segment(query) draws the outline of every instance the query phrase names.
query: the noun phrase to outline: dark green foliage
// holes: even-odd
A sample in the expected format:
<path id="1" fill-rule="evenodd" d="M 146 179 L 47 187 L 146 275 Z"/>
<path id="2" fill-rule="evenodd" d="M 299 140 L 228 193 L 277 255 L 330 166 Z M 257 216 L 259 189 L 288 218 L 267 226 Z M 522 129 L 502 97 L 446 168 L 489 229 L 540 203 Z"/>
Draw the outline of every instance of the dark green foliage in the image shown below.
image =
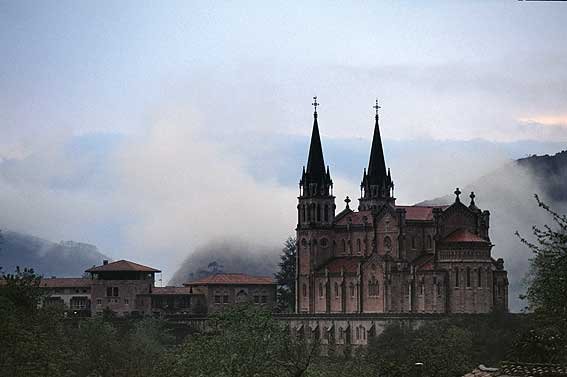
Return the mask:
<path id="1" fill-rule="evenodd" d="M 279 264 L 280 270 L 275 274 L 275 278 L 278 285 L 277 291 L 278 299 L 278 310 L 288 312 L 295 312 L 295 288 L 296 266 L 296 256 L 297 250 L 295 238 L 289 237 L 285 242 L 282 251 L 281 259 Z"/>
<path id="2" fill-rule="evenodd" d="M 537 203 L 550 215 L 553 222 L 553 226 L 547 225 L 542 228 L 534 226 L 532 231 L 536 242 L 531 242 L 517 234 L 521 241 L 532 250 L 534 256 L 531 260 L 531 269 L 527 280 L 528 286 L 526 297 L 534 318 L 534 325 L 527 331 L 522 332 L 514 347 L 514 357 L 523 361 L 538 362 L 567 363 L 567 216 L 556 213 L 536 196 Z"/>
<path id="3" fill-rule="evenodd" d="M 234 307 L 214 316 L 211 320 L 213 332 L 188 338 L 185 344 L 172 356 L 172 361 L 164 366 L 164 373 L 170 376 L 244 376 L 302 376 L 308 368 L 311 360 L 317 351 L 316 344 L 308 345 L 287 335 L 282 325 L 274 320 L 269 312 L 250 306 L 244 305 Z"/>

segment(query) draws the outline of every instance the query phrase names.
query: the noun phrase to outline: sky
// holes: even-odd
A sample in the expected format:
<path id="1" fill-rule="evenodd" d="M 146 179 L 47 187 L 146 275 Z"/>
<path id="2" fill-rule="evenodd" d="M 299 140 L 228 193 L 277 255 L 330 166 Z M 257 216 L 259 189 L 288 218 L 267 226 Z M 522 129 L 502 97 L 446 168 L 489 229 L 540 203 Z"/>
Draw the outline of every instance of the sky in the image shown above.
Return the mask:
<path id="1" fill-rule="evenodd" d="M 451 192 L 514 158 L 560 151 L 567 142 L 567 3 L 507 1 L 358 2 L 348 5 L 343 2 L 37 1 L 0 1 L 0 227 L 29 232 L 52 240 L 71 239 L 92 243 L 113 257 L 126 257 L 171 271 L 196 246 L 213 238 L 239 236 L 263 244 L 281 243 L 293 231 L 295 200 L 301 165 L 305 163 L 312 122 L 312 96 L 318 95 L 320 124 L 326 161 L 330 165 L 338 198 L 357 195 L 360 176 L 367 162 L 374 115 L 372 107 L 377 97 L 382 107 L 380 122 L 387 163 L 391 166 L 400 202 L 410 204 Z"/>

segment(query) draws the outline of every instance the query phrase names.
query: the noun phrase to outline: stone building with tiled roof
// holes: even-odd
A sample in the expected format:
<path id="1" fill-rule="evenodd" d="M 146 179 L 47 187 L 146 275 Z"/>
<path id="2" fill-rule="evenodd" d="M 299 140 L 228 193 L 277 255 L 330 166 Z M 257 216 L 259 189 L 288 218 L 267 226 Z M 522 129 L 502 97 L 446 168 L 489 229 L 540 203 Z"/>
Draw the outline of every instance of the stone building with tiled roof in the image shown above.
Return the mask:
<path id="1" fill-rule="evenodd" d="M 376 110 L 374 132 L 368 168 L 363 170 L 358 210 L 350 209 L 350 198 L 345 198 L 346 208 L 337 214 L 330 170 L 325 164 L 319 131 L 317 110 L 315 110 L 307 167 L 303 167 L 297 209 L 297 246 L 296 307 L 298 313 L 310 314 L 337 313 L 486 313 L 496 309 L 508 311 L 508 282 L 502 259 L 494 259 L 489 235 L 490 213 L 475 206 L 475 193 L 470 193 L 470 204 L 461 202 L 461 191 L 457 189 L 454 203 L 448 206 L 404 206 L 395 204 L 393 175 L 386 167 L 379 126 L 379 118 Z"/>
<path id="2" fill-rule="evenodd" d="M 249 303 L 272 309 L 275 305 L 276 301 L 276 284 L 272 277 L 258 276 L 253 276 L 241 273 L 218 273 L 193 281 L 183 284 L 186 286 L 204 295 L 206 299 L 208 312 L 213 312 L 221 310 L 233 304 L 245 303 Z"/>

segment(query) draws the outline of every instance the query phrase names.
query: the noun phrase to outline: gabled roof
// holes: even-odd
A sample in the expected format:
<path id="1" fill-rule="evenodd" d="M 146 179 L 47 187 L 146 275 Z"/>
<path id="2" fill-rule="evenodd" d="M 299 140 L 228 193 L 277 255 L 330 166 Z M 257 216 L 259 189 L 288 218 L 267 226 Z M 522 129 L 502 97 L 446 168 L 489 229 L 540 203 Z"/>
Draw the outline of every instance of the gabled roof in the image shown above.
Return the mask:
<path id="1" fill-rule="evenodd" d="M 128 271 L 141 272 L 149 272 L 158 273 L 162 271 L 153 268 L 125 260 L 120 260 L 106 264 L 88 269 L 85 271 L 90 273 L 97 272 L 124 272 Z"/>
<path id="2" fill-rule="evenodd" d="M 372 215 L 371 211 L 357 211 L 357 212 L 350 210 L 344 210 L 335 217 L 336 224 L 349 224 L 348 220 L 350 219 L 352 224 L 359 224 L 359 225 L 363 224 L 363 218 L 367 216 L 367 223 L 370 224 L 372 223 Z"/>
<path id="3" fill-rule="evenodd" d="M 264 276 L 254 276 L 248 275 L 241 273 L 218 273 L 220 274 L 215 274 L 193 281 L 183 284 L 186 286 L 209 285 L 271 285 L 275 283 L 272 277 Z"/>
<path id="4" fill-rule="evenodd" d="M 42 278 L 39 285 L 42 288 L 85 288 L 90 287 L 91 283 L 91 279 L 81 278 Z"/>
<path id="5" fill-rule="evenodd" d="M 433 209 L 439 208 L 444 211 L 449 206 L 396 206 L 396 208 L 406 209 L 406 220 L 429 221 L 433 220 Z"/>
<path id="6" fill-rule="evenodd" d="M 487 240 L 465 229 L 457 229 L 451 233 L 442 240 L 444 242 L 473 242 L 490 243 Z"/>
<path id="7" fill-rule="evenodd" d="M 344 269 L 345 272 L 357 272 L 358 268 L 358 264 L 364 262 L 364 258 L 360 257 L 339 257 L 329 261 L 318 269 L 319 272 L 323 272 L 326 268 L 331 273 L 339 273 Z"/>

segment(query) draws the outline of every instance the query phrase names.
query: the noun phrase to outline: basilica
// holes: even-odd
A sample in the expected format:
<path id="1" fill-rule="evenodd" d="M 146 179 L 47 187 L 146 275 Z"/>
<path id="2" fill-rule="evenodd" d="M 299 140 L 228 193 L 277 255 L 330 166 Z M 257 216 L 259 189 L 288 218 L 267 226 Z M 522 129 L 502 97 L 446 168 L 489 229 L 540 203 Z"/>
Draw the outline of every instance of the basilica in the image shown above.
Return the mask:
<path id="1" fill-rule="evenodd" d="M 492 258 L 492 245 L 489 235 L 490 212 L 476 207 L 474 192 L 464 203 L 460 190 L 456 188 L 454 203 L 446 206 L 409 206 L 396 204 L 392 174 L 386 166 L 379 126 L 378 103 L 376 109 L 374 131 L 368 166 L 362 173 L 361 193 L 357 210 L 350 208 L 350 198 L 345 199 L 346 207 L 337 214 L 330 168 L 325 165 L 318 124 L 317 101 L 315 96 L 314 120 L 307 163 L 301 175 L 297 212 L 296 310 L 298 314 L 427 313 L 483 313 L 508 310 L 508 282 L 502 259 Z"/>

